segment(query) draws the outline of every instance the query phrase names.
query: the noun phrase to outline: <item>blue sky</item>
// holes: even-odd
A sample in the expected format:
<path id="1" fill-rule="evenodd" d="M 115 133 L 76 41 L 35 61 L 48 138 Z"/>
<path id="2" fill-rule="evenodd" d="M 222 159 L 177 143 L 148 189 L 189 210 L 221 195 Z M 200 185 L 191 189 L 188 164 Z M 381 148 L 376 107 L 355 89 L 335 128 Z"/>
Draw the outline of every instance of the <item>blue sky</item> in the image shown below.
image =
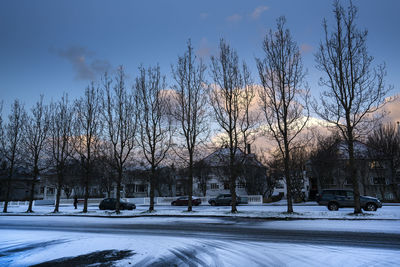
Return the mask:
<path id="1" fill-rule="evenodd" d="M 304 64 L 309 74 L 307 78 L 315 97 L 319 90 L 317 81 L 320 74 L 315 68 L 314 53 L 323 33 L 321 25 L 323 18 L 327 18 L 329 24 L 333 22 L 332 1 L 314 0 L 297 1 L 275 0 L 234 1 L 230 0 L 211 1 L 165 0 L 130 1 L 114 1 L 94 0 L 88 1 L 0 0 L 0 99 L 4 100 L 6 110 L 14 99 L 19 98 L 28 107 L 38 100 L 40 94 L 44 94 L 47 101 L 59 98 L 65 90 L 73 98 L 80 96 L 91 80 L 98 80 L 100 74 L 107 70 L 115 69 L 119 65 L 124 65 L 131 80 L 136 76 L 138 64 L 151 65 L 159 63 L 163 72 L 170 77 L 170 65 L 176 61 L 177 56 L 183 53 L 187 39 L 191 38 L 197 53 L 207 60 L 217 49 L 219 39 L 224 38 L 236 49 L 241 59 L 245 60 L 253 71 L 254 80 L 258 82 L 254 58 L 262 56 L 261 44 L 267 30 L 275 27 L 277 17 L 286 15 L 288 26 L 303 52 Z M 369 30 L 368 46 L 370 54 L 375 57 L 375 63 L 385 62 L 387 66 L 387 83 L 395 86 L 392 94 L 399 93 L 400 74 L 400 17 L 398 13 L 400 9 L 400 1 L 396 0 L 375 1 L 371 0 L 355 0 L 354 3 L 359 9 L 358 25 Z"/>

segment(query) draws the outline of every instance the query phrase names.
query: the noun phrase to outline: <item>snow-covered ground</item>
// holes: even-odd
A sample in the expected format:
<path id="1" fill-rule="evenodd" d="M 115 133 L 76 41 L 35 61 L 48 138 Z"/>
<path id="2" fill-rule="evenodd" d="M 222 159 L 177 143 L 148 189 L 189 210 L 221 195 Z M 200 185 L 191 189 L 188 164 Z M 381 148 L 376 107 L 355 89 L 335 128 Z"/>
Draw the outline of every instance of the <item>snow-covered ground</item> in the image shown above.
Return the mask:
<path id="1" fill-rule="evenodd" d="M 395 249 L 356 246 L 311 244 L 241 240 L 232 240 L 204 235 L 200 238 L 181 235 L 149 235 L 141 232 L 134 235 L 127 235 L 117 231 L 113 234 L 63 231 L 22 230 L 2 228 L 0 232 L 0 266 L 28 266 L 63 258 L 64 266 L 77 266 L 78 264 L 100 266 L 99 259 L 106 259 L 107 263 L 112 262 L 117 266 L 297 266 L 399 266 L 400 258 L 400 251 Z M 179 221 L 195 225 L 195 223 L 224 225 L 232 227 L 260 228 L 282 230 L 334 231 L 385 234 L 400 235 L 400 204 L 385 205 L 376 212 L 365 212 L 361 215 L 353 216 L 351 207 L 332 212 L 325 207 L 309 203 L 294 206 L 295 214 L 287 214 L 284 203 L 273 204 L 254 206 L 248 205 L 238 206 L 238 214 L 231 214 L 229 206 L 214 207 L 206 205 L 194 207 L 194 212 L 186 212 L 187 207 L 177 207 L 161 205 L 155 207 L 155 212 L 147 213 L 148 206 L 140 205 L 134 211 L 121 211 L 120 216 L 111 211 L 100 211 L 97 206 L 89 206 L 89 212 L 84 214 L 80 205 L 76 211 L 71 205 L 60 207 L 60 212 L 56 214 L 52 213 L 54 206 L 34 206 L 34 213 L 26 213 L 27 206 L 9 206 L 9 213 L 0 213 L 0 221 L 7 226 L 22 220 L 45 225 L 74 224 L 78 225 L 84 220 L 107 226 L 111 222 L 122 225 L 149 224 L 171 225 Z M 254 224 L 242 219 L 238 220 L 233 217 L 253 218 Z M 257 218 L 276 218 L 280 220 L 261 220 Z M 47 266 L 53 266 L 54 262 L 50 262 Z M 286 218 L 297 220 L 282 220 Z"/>
<path id="2" fill-rule="evenodd" d="M 260 242 L 241 240 L 228 240 L 211 238 L 175 237 L 174 236 L 109 234 L 45 231 L 9 230 L 0 230 L 0 266 L 28 266 L 65 257 L 75 258 L 79 255 L 84 255 L 84 261 L 97 256 L 101 253 L 111 253 L 126 252 L 114 262 L 116 266 L 297 266 L 398 266 L 400 259 L 400 251 L 395 249 L 383 249 L 378 246 L 370 248 L 341 246 L 303 244 Z M 252 227 L 279 229 L 311 229 L 325 231 L 332 231 L 400 233 L 399 221 L 394 220 L 366 221 L 314 220 L 300 220 L 298 221 L 267 221 L 256 224 Z M 158 217 L 141 217 L 137 218 L 83 218 L 94 222 L 101 224 L 107 224 L 111 220 L 118 224 L 135 224 L 148 223 L 171 224 L 178 220 L 183 220 L 189 223 L 194 223 L 226 224 L 231 223 L 221 218 L 194 218 Z M 44 223 L 74 223 L 78 224 L 84 219 L 80 217 L 52 217 L 50 222 L 47 216 L 38 216 L 29 218 L 34 221 L 40 221 Z M 25 217 L 10 217 L 2 218 L 8 221 L 28 219 Z"/>
<path id="3" fill-rule="evenodd" d="M 355 216 L 352 208 L 342 208 L 337 211 L 330 211 L 324 206 L 317 206 L 314 202 L 294 206 L 294 214 L 286 214 L 286 206 L 282 203 L 266 205 L 259 205 L 255 206 L 249 205 L 244 205 L 238 206 L 238 213 L 231 215 L 229 206 L 222 206 L 214 207 L 207 205 L 201 205 L 193 208 L 194 212 L 187 212 L 187 207 L 180 207 L 161 205 L 155 207 L 155 212 L 147 213 L 148 206 L 138 204 L 137 209 L 130 211 L 123 211 L 118 215 L 112 211 L 105 211 L 99 210 L 98 206 L 89 206 L 88 214 L 82 213 L 82 208 L 81 204 L 76 211 L 72 205 L 64 206 L 60 206 L 60 212 L 56 214 L 52 213 L 55 206 L 34 206 L 34 213 L 26 213 L 27 206 L 10 206 L 7 214 L 0 213 L 0 216 L 5 215 L 60 215 L 83 216 L 151 216 L 224 216 L 243 217 L 266 218 L 281 218 L 304 219 L 355 219 L 388 220 L 392 219 L 396 220 L 400 220 L 400 205 L 392 204 L 388 204 L 379 209 L 375 212 L 365 212 L 361 215 Z"/>

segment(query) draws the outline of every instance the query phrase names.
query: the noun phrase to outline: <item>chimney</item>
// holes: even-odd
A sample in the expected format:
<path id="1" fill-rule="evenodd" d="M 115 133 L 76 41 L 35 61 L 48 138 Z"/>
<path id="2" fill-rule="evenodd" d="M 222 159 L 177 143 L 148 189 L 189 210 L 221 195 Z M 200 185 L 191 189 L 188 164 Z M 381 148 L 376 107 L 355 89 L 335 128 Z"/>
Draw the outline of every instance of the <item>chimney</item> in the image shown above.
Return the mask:
<path id="1" fill-rule="evenodd" d="M 247 144 L 247 154 L 251 154 L 251 145 L 249 144 Z"/>

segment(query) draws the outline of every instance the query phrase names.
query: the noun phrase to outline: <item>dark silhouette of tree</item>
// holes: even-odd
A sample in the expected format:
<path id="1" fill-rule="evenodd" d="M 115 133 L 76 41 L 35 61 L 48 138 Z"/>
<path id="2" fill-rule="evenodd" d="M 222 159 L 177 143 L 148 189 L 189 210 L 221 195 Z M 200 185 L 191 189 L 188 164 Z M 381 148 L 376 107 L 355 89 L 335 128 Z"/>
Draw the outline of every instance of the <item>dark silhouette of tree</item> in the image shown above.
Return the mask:
<path id="1" fill-rule="evenodd" d="M 368 136 L 367 143 L 369 155 L 371 159 L 379 162 L 383 165 L 387 162 L 389 166 L 389 187 L 397 202 L 400 198 L 399 193 L 399 187 L 397 182 L 396 184 L 396 172 L 400 167 L 400 132 L 399 134 L 396 124 L 390 123 L 385 125 L 381 125 L 376 129 Z"/>
<path id="2" fill-rule="evenodd" d="M 64 94 L 60 101 L 50 104 L 50 128 L 49 130 L 50 146 L 53 164 L 56 174 L 57 179 L 56 188 L 57 188 L 56 201 L 54 213 L 59 212 L 59 208 L 61 193 L 64 186 L 64 179 L 67 166 L 67 161 L 71 154 L 73 148 L 71 143 L 73 111 L 68 99 L 68 95 Z"/>
<path id="3" fill-rule="evenodd" d="M 325 38 L 321 43 L 316 56 L 317 68 L 325 74 L 320 80 L 320 84 L 328 89 L 320 95 L 320 105 L 314 107 L 315 111 L 320 117 L 336 127 L 347 144 L 349 159 L 349 174 L 353 185 L 355 204 L 354 213 L 361 213 L 359 181 L 355 164 L 354 143 L 360 136 L 370 131 L 377 121 L 376 111 L 384 104 L 384 98 L 388 91 L 384 84 L 385 68 L 382 64 L 376 68 L 372 67 L 373 57 L 369 55 L 366 47 L 367 35 L 367 30 L 358 30 L 355 21 L 358 9 L 351 3 L 347 9 L 343 8 L 337 0 L 334 5 L 335 26 L 330 34 L 326 20 L 323 23 Z"/>
<path id="4" fill-rule="evenodd" d="M 115 82 L 114 86 L 106 73 L 103 80 L 104 92 L 104 96 L 102 108 L 103 110 L 103 116 L 105 123 L 108 146 L 106 146 L 106 153 L 108 153 L 108 157 L 112 159 L 112 165 L 117 172 L 116 181 L 117 186 L 116 199 L 116 213 L 120 214 L 120 197 L 121 185 L 125 166 L 130 155 L 135 146 L 135 138 L 137 123 L 133 95 L 129 94 L 125 84 L 126 76 L 122 66 L 120 66 L 115 77 Z"/>
<path id="5" fill-rule="evenodd" d="M 29 200 L 29 204 L 27 212 L 33 212 L 32 207 L 34 198 L 35 186 L 39 178 L 40 172 L 45 169 L 44 159 L 43 154 L 46 144 L 49 132 L 50 122 L 50 118 L 49 107 L 43 104 L 43 96 L 40 96 L 40 99 L 31 110 L 31 112 L 29 115 L 24 127 L 24 133 L 23 144 L 26 151 L 26 158 L 27 164 L 31 170 L 33 178 L 32 179 Z"/>
<path id="6" fill-rule="evenodd" d="M 208 97 L 207 87 L 205 83 L 205 66 L 194 54 L 190 39 L 187 44 L 187 50 L 184 55 L 179 57 L 176 66 L 172 66 L 172 71 L 175 82 L 173 87 L 174 91 L 172 95 L 173 101 L 171 107 L 171 112 L 172 116 L 176 121 L 179 135 L 183 138 L 178 140 L 178 145 L 181 149 L 177 151 L 178 156 L 184 161 L 188 169 L 188 211 L 192 211 L 193 179 L 194 158 L 198 149 L 199 145 L 203 143 L 208 136 L 209 130 L 208 111 L 207 113 L 208 103 Z"/>
<path id="7" fill-rule="evenodd" d="M 90 179 L 92 175 L 92 170 L 95 159 L 100 153 L 101 137 L 102 131 L 101 104 L 101 97 L 99 89 L 95 87 L 93 83 L 85 89 L 85 95 L 82 97 L 75 101 L 74 108 L 75 110 L 74 115 L 74 136 L 73 141 L 75 153 L 82 165 L 84 172 L 83 178 L 84 192 L 84 203 L 83 212 L 86 213 L 88 206 L 89 191 Z"/>
<path id="8" fill-rule="evenodd" d="M 232 197 L 231 212 L 237 213 L 236 188 L 236 184 L 242 163 L 245 157 L 238 157 L 237 154 L 242 147 L 244 152 L 250 140 L 251 132 L 256 127 L 257 121 L 252 115 L 250 111 L 250 106 L 255 96 L 254 87 L 250 78 L 250 74 L 245 63 L 240 66 L 238 55 L 222 38 L 219 47 L 219 52 L 217 56 L 211 57 L 211 73 L 214 84 L 214 88 L 210 92 L 211 103 L 216 121 L 222 129 L 222 143 L 228 148 L 229 152 L 227 155 L 223 154 L 222 157 L 229 157 L 229 162 L 226 171 L 229 182 L 230 193 Z"/>
<path id="9" fill-rule="evenodd" d="M 150 66 L 147 70 L 143 67 L 139 67 L 140 75 L 136 78 L 135 91 L 135 96 L 136 112 L 138 119 L 139 130 L 138 131 L 138 141 L 141 147 L 143 155 L 150 166 L 150 201 L 149 212 L 154 211 L 154 193 L 156 178 L 156 171 L 160 164 L 165 158 L 172 144 L 171 123 L 168 112 L 165 77 L 161 75 L 159 66 L 151 68 Z"/>
<path id="10" fill-rule="evenodd" d="M 23 132 L 22 130 L 26 121 L 26 114 L 24 108 L 21 104 L 19 100 L 15 100 L 11 108 L 10 113 L 8 117 L 8 121 L 3 129 L 5 129 L 2 140 L 1 145 L 2 154 L 6 161 L 7 170 L 6 193 L 4 203 L 3 212 L 6 213 L 8 208 L 8 203 L 10 199 L 10 195 L 12 188 L 12 184 L 16 168 L 16 166 L 20 163 L 22 159 L 21 146 L 23 136 Z"/>
<path id="11" fill-rule="evenodd" d="M 317 186 L 319 193 L 323 189 L 327 188 L 327 184 L 331 184 L 337 174 L 338 169 L 340 165 L 339 145 L 341 142 L 340 136 L 337 134 L 333 134 L 329 136 L 317 136 L 316 147 L 311 152 L 310 158 L 311 170 L 312 175 L 316 178 Z"/>
<path id="12" fill-rule="evenodd" d="M 257 64 L 262 87 L 260 91 L 261 105 L 267 126 L 265 133 L 273 138 L 276 142 L 283 160 L 287 190 L 287 213 L 293 212 L 292 195 L 291 168 L 291 151 L 296 145 L 296 139 L 307 123 L 309 116 L 309 91 L 304 81 L 305 74 L 302 63 L 300 51 L 289 30 L 285 28 L 286 19 L 283 17 L 277 18 L 277 29 L 269 31 L 263 43 L 263 47 L 265 54 L 264 59 L 257 59 Z"/>

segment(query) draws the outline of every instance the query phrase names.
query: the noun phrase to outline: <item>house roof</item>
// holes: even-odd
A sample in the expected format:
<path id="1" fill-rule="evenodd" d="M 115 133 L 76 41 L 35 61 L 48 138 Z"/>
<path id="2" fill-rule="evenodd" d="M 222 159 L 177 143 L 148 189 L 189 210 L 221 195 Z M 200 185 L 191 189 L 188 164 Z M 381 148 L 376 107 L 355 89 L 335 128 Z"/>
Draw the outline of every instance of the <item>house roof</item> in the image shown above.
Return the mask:
<path id="1" fill-rule="evenodd" d="M 213 167 L 224 166 L 228 165 L 229 163 L 230 148 L 220 148 L 204 158 L 203 161 L 204 162 L 208 165 Z M 267 168 L 262 163 L 257 160 L 255 154 L 245 154 L 242 150 L 238 148 L 235 155 L 235 160 L 239 163 L 241 162 L 245 164 L 245 165 L 249 165 Z"/>

